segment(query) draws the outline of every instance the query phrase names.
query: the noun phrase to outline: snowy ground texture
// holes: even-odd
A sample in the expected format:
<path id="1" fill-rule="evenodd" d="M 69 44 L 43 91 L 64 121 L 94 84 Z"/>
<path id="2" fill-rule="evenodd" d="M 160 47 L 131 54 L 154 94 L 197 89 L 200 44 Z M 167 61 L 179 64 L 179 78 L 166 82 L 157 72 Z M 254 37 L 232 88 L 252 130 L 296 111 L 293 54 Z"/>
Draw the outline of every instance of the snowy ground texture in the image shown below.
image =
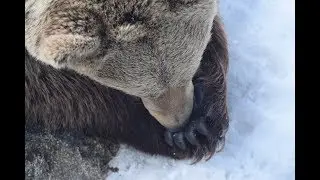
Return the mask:
<path id="1" fill-rule="evenodd" d="M 119 167 L 119 172 L 110 174 L 107 180 L 291 180 L 295 179 L 295 140 L 294 108 L 295 104 L 294 78 L 295 74 L 294 69 L 294 30 L 294 0 L 221 0 L 220 8 L 228 35 L 230 50 L 229 95 L 230 116 L 231 120 L 224 151 L 216 155 L 207 162 L 202 162 L 191 166 L 189 161 L 176 161 L 154 156 L 149 156 L 123 146 L 117 156 L 109 165 Z"/>

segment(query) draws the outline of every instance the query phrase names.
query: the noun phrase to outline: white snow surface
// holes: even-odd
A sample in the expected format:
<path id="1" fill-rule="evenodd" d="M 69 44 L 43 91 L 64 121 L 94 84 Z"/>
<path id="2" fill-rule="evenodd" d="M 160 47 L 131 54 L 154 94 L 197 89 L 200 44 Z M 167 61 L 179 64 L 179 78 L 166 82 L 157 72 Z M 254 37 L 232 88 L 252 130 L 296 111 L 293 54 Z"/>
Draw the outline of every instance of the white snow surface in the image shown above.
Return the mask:
<path id="1" fill-rule="evenodd" d="M 226 144 L 224 150 L 216 155 L 207 162 L 203 161 L 195 165 L 190 165 L 190 161 L 177 161 L 158 156 L 151 156 L 137 151 L 129 147 L 122 146 L 118 154 L 112 161 L 110 165 L 119 168 L 119 172 L 110 174 L 107 180 L 291 180 L 295 179 L 295 84 L 294 80 L 295 76 L 294 66 L 295 56 L 295 41 L 294 37 L 295 29 L 295 21 L 294 0 L 220 0 L 220 9 L 228 36 L 230 51 L 229 87 L 228 93 L 230 116 L 230 127 L 226 137 Z"/>

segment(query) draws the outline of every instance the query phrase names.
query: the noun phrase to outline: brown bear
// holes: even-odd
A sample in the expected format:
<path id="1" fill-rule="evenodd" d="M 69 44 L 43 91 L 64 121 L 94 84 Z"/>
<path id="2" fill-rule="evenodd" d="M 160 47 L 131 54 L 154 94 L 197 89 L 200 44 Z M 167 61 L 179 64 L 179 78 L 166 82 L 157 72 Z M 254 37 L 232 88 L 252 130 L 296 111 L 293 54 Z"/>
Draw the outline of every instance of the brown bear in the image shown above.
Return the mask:
<path id="1" fill-rule="evenodd" d="M 226 36 L 218 12 L 217 0 L 132 0 L 128 1 L 120 0 L 109 1 L 105 0 L 27 0 L 25 4 L 25 48 L 25 116 L 27 132 L 35 131 L 36 127 L 54 132 L 63 131 L 73 132 L 90 137 L 110 137 L 144 152 L 177 158 L 192 158 L 199 162 L 203 157 L 207 159 L 222 148 L 228 126 L 228 116 L 226 96 L 227 87 L 228 53 Z"/>

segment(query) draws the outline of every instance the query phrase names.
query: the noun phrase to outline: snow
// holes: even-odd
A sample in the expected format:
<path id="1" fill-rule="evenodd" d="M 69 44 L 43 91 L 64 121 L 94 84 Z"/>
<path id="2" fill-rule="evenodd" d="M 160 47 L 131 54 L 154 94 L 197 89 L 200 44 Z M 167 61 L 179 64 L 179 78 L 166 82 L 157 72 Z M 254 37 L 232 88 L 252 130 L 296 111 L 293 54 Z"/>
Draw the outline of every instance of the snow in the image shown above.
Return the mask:
<path id="1" fill-rule="evenodd" d="M 228 92 L 230 115 L 231 121 L 224 150 L 206 162 L 201 162 L 195 165 L 190 165 L 190 161 L 176 161 L 158 156 L 150 156 L 127 147 L 122 146 L 118 154 L 112 161 L 110 165 L 119 168 L 119 173 L 110 173 L 108 180 L 188 180 L 265 180 L 295 180 L 295 114 L 294 54 L 295 42 L 294 37 L 295 29 L 294 0 L 222 0 L 220 6 L 221 12 L 229 40 L 230 54 L 229 88 Z"/>

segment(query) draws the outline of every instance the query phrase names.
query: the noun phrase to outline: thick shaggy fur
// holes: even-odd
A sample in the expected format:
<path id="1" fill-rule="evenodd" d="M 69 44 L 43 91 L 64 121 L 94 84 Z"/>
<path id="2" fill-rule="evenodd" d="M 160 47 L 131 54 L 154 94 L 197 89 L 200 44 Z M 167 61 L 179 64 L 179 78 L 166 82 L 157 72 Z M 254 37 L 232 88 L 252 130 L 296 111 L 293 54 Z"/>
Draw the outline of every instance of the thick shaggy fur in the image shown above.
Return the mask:
<path id="1" fill-rule="evenodd" d="M 213 20 L 218 10 L 217 0 L 181 0 L 175 1 L 165 0 L 41 0 L 28 0 L 25 4 L 25 46 L 28 52 L 35 59 L 58 69 L 66 68 L 88 77 L 104 85 L 141 98 L 146 109 L 164 126 L 171 129 L 179 128 L 186 123 L 192 111 L 193 105 L 193 96 L 194 88 L 191 80 L 198 68 L 205 48 L 210 39 L 210 32 Z"/>
<path id="2" fill-rule="evenodd" d="M 59 70 L 35 60 L 26 51 L 25 60 L 25 107 L 26 131 L 31 131 L 37 126 L 54 131 L 60 130 L 76 132 L 90 136 L 102 137 L 114 137 L 120 142 L 125 143 L 145 152 L 153 154 L 159 154 L 176 158 L 193 157 L 200 159 L 215 152 L 219 142 L 223 141 L 225 133 L 228 127 L 228 117 L 226 99 L 226 76 L 228 64 L 228 58 L 227 43 L 220 19 L 217 15 L 214 20 L 211 32 L 212 36 L 203 54 L 200 66 L 193 79 L 193 83 L 195 88 L 195 105 L 188 125 L 183 129 L 175 134 L 185 136 L 191 142 L 196 142 L 189 139 L 188 133 L 196 134 L 198 144 L 193 145 L 189 143 L 180 144 L 175 141 L 177 145 L 171 144 L 169 140 L 165 138 L 166 130 L 161 124 L 150 115 L 139 98 L 105 86 L 75 72 L 71 70 L 59 69 Z"/>
<path id="3" fill-rule="evenodd" d="M 109 167 L 108 164 L 110 160 L 114 157 L 118 150 L 119 145 L 109 139 L 94 138 L 85 136 L 73 135 L 69 133 L 60 133 L 54 134 L 46 132 L 37 133 L 33 132 L 34 133 L 27 132 L 25 135 L 25 180 L 57 179 L 62 180 L 101 180 L 105 180 L 107 175 L 112 172 L 116 172 L 118 168 Z"/>

